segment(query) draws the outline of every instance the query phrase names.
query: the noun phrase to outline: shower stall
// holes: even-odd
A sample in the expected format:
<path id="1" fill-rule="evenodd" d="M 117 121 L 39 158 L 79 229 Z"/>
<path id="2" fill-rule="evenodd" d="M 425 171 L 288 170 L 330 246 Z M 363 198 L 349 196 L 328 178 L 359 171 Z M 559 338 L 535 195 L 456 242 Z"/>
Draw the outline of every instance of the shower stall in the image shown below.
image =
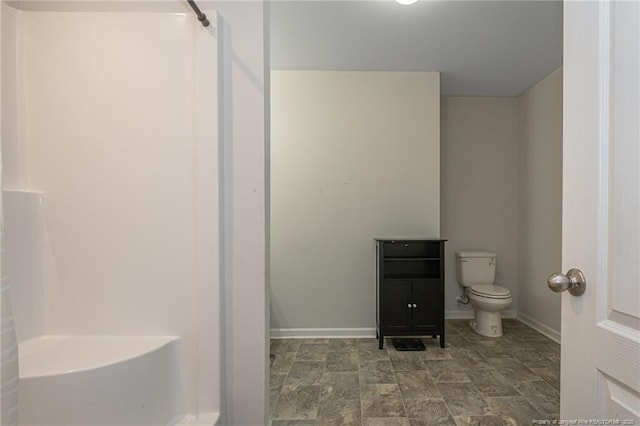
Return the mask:
<path id="1" fill-rule="evenodd" d="M 185 1 L 100 2 L 84 1 L 50 2 L 2 1 L 2 174 L 6 269 L 11 285 L 14 322 L 20 353 L 19 425 L 105 425 L 216 424 L 224 399 L 222 385 L 225 373 L 233 381 L 233 371 L 224 373 L 224 315 L 232 322 L 234 314 L 224 311 L 225 297 L 231 312 L 235 303 L 223 290 L 225 245 L 224 193 L 225 157 L 223 115 L 225 62 L 223 21 L 212 7 L 200 5 L 211 25 L 204 27 Z"/>

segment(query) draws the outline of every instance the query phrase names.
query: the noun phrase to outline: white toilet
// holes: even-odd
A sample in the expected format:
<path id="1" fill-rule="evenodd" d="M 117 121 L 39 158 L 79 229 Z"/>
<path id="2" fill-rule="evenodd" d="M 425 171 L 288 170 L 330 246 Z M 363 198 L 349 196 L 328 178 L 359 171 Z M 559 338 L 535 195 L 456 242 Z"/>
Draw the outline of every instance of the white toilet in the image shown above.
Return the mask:
<path id="1" fill-rule="evenodd" d="M 457 278 L 459 283 L 464 289 L 475 310 L 475 318 L 470 324 L 473 330 L 482 335 L 490 337 L 499 337 L 503 335 L 502 328 L 501 313 L 512 305 L 512 299 L 510 291 L 506 288 L 494 285 L 496 266 L 496 253 L 482 252 L 461 251 L 456 253 Z"/>

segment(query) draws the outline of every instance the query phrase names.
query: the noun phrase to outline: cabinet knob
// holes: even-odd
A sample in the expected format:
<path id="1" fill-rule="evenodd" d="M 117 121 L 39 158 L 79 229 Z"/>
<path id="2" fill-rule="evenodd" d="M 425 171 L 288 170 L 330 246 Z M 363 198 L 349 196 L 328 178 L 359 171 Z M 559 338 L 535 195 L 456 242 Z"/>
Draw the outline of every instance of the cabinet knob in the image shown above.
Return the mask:
<path id="1" fill-rule="evenodd" d="M 417 308 L 417 304 L 413 304 L 413 308 Z"/>
<path id="2" fill-rule="evenodd" d="M 411 308 L 412 306 L 412 304 L 408 304 L 408 308 Z"/>

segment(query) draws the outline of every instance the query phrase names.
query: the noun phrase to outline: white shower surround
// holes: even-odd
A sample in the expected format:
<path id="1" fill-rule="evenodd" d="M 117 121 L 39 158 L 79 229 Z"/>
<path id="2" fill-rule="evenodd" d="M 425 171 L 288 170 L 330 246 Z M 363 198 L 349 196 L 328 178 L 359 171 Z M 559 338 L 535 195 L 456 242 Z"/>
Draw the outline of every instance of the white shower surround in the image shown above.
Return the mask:
<path id="1" fill-rule="evenodd" d="M 184 401 L 184 413 L 175 413 L 191 424 L 213 424 L 221 408 L 221 329 L 219 259 L 218 77 L 220 48 L 216 12 L 203 7 L 214 25 L 205 30 L 182 5 L 163 2 L 133 3 L 32 3 L 2 3 L 3 55 L 3 153 L 5 206 L 8 222 L 7 255 L 15 276 L 13 302 L 19 343 L 57 336 L 93 336 L 96 340 L 108 336 L 177 336 L 180 341 L 176 366 L 180 382 L 177 390 Z M 92 339 L 86 340 L 83 363 L 91 366 Z M 130 358 L 144 358 L 154 351 L 136 351 L 133 344 Z M 88 370 L 101 370 L 98 362 Z M 116 356 L 109 365 L 119 364 Z"/>
<path id="2" fill-rule="evenodd" d="M 19 419 L 21 425 L 147 425 L 183 425 L 194 424 L 195 416 L 186 415 L 184 395 L 180 388 L 179 349 L 180 339 L 176 337 L 158 337 L 45 336 L 24 341 L 20 346 L 20 368 Z M 200 419 L 199 424 L 208 424 Z"/>

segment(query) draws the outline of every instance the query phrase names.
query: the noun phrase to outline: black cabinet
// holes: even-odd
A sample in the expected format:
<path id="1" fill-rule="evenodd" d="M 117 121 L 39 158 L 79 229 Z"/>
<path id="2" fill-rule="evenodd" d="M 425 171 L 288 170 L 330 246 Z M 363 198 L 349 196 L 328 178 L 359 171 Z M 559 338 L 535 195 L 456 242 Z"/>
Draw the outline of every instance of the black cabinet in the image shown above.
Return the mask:
<path id="1" fill-rule="evenodd" d="M 440 337 L 440 345 L 444 348 L 444 244 L 446 240 L 440 239 L 376 239 L 376 302 L 377 336 L 379 340 L 379 349 L 383 348 L 384 336 L 423 336 L 428 335 Z"/>

